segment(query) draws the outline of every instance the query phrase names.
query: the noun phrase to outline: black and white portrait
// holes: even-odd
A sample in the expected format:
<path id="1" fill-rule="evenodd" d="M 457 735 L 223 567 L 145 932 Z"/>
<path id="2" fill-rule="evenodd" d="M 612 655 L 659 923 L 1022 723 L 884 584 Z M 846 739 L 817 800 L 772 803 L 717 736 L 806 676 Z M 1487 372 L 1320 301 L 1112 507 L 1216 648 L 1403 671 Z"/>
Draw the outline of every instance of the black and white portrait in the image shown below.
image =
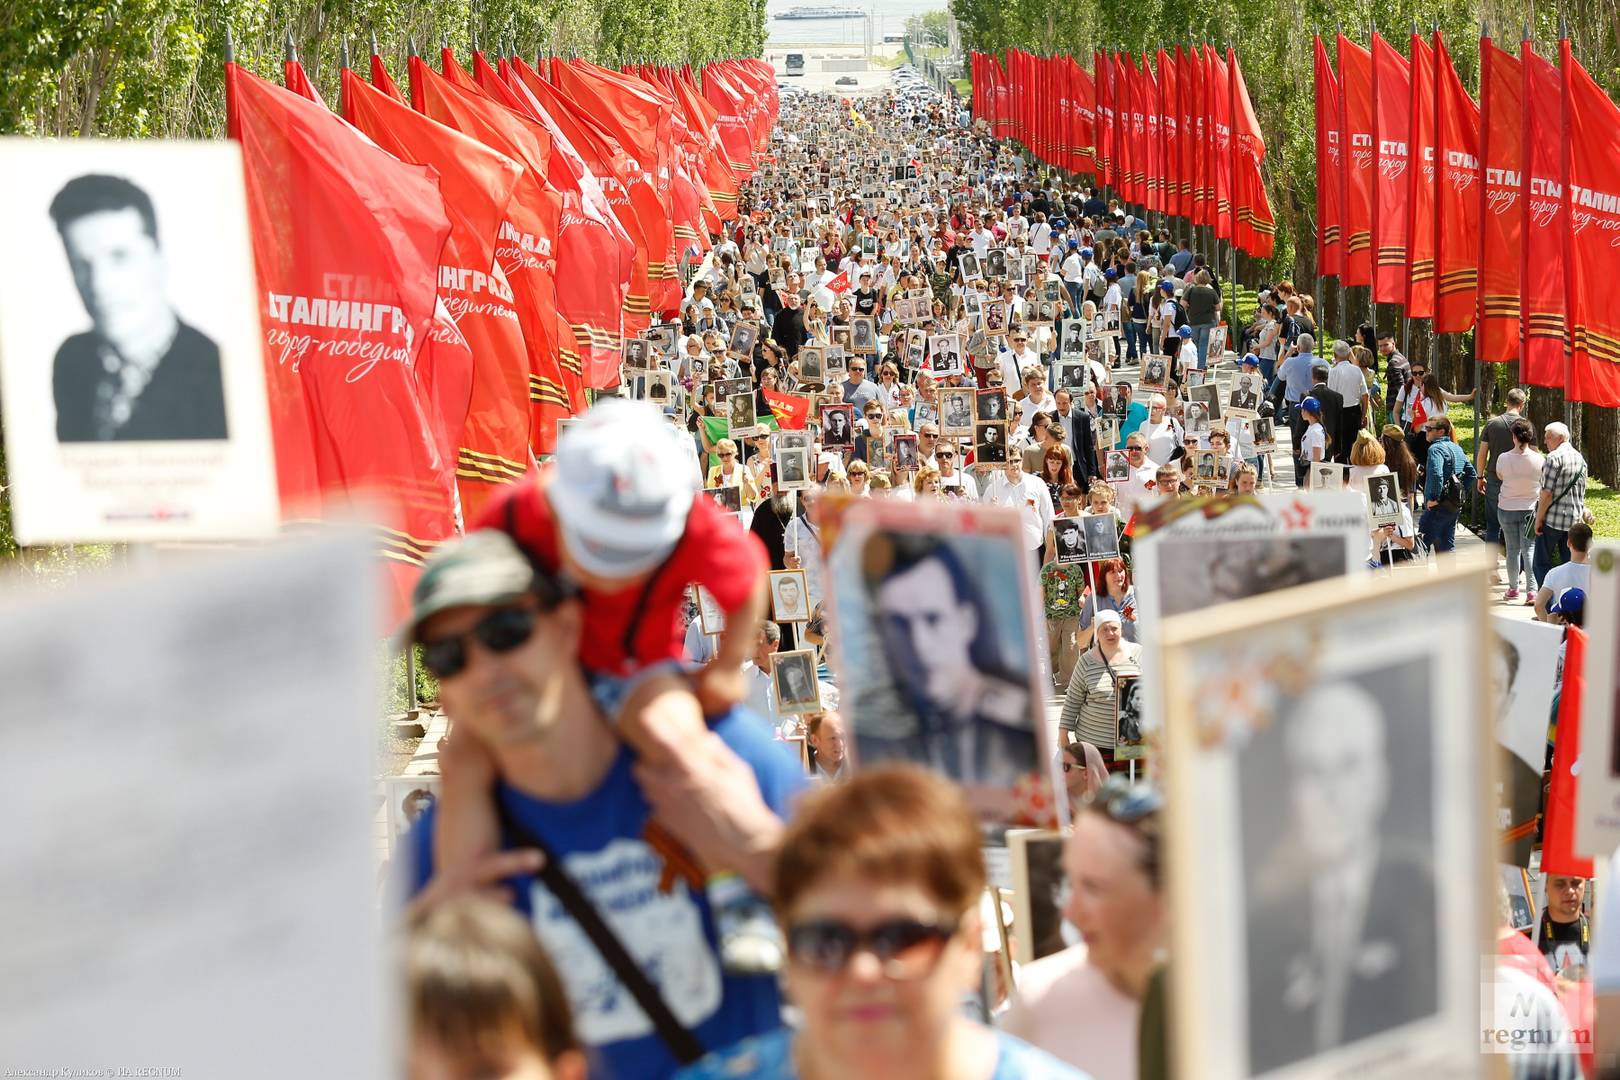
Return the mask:
<path id="1" fill-rule="evenodd" d="M 1266 453 L 1275 451 L 1276 445 L 1274 423 L 1274 418 L 1270 416 L 1258 416 L 1251 420 L 1252 432 L 1257 452 Z"/>
<path id="2" fill-rule="evenodd" d="M 1145 756 L 1143 721 L 1143 705 L 1139 676 L 1121 676 L 1115 680 L 1115 735 L 1114 754 L 1117 759 L 1131 759 Z"/>
<path id="3" fill-rule="evenodd" d="M 931 362 L 930 369 L 935 376 L 963 373 L 960 336 L 953 333 L 933 335 L 927 339 Z"/>
<path id="4" fill-rule="evenodd" d="M 805 382 L 821 384 L 826 381 L 824 372 L 825 350 L 823 346 L 806 345 L 801 347 L 797 355 L 800 379 Z"/>
<path id="5" fill-rule="evenodd" d="M 1256 374 L 1240 374 L 1234 379 L 1227 403 L 1227 412 L 1236 418 L 1251 418 L 1257 415 L 1261 397 L 1261 377 Z"/>
<path id="6" fill-rule="evenodd" d="M 854 438 L 853 407 L 845 404 L 823 406 L 821 410 L 821 441 L 824 447 L 842 449 L 853 448 Z"/>
<path id="7" fill-rule="evenodd" d="M 813 650 L 771 653 L 773 682 L 778 712 L 787 715 L 799 715 L 819 711 L 821 706 Z"/>
<path id="8" fill-rule="evenodd" d="M 1099 514 L 1085 514 L 1078 520 L 1082 523 L 1085 539 L 1086 561 L 1111 560 L 1120 557 L 1119 544 L 1118 518 L 1112 512 Z"/>
<path id="9" fill-rule="evenodd" d="M 1004 463 L 1007 459 L 1007 422 L 987 422 L 976 425 L 975 436 L 975 454 L 977 463 Z"/>
<path id="10" fill-rule="evenodd" d="M 1365 478 L 1371 523 L 1374 528 L 1390 525 L 1398 526 L 1401 521 L 1401 507 L 1399 495 L 1398 478 L 1392 474 L 1380 474 Z"/>
<path id="11" fill-rule="evenodd" d="M 992 248 L 987 251 L 985 262 L 985 274 L 992 279 L 1005 279 L 1007 275 L 1008 260 L 1005 249 L 999 248 Z"/>
<path id="12" fill-rule="evenodd" d="M 759 338 L 759 325 L 746 321 L 737 323 L 732 332 L 730 346 L 731 352 L 740 357 L 751 358 Z"/>
<path id="13" fill-rule="evenodd" d="M 622 364 L 626 370 L 636 370 L 645 369 L 648 364 L 649 347 L 648 342 L 644 340 L 627 338 L 622 343 Z"/>
<path id="14" fill-rule="evenodd" d="M 1060 564 L 1072 564 L 1086 561 L 1088 554 L 1085 531 L 1080 518 L 1071 517 L 1058 517 L 1053 520 L 1053 527 L 1055 542 L 1055 561 Z"/>
<path id="15" fill-rule="evenodd" d="M 1547 725 L 1559 676 L 1558 654 L 1562 644 L 1562 629 L 1552 624 L 1518 620 L 1499 615 L 1492 617 L 1483 655 L 1489 695 L 1488 702 L 1496 719 L 1497 767 L 1496 794 L 1497 832 L 1501 840 L 1499 858 L 1516 866 L 1527 866 L 1536 843 L 1536 825 L 1542 797 L 1542 779 L 1547 743 Z"/>
<path id="16" fill-rule="evenodd" d="M 1421 655 L 1319 682 L 1277 703 L 1272 726 L 1257 733 L 1237 761 L 1244 866 L 1251 868 L 1253 886 L 1246 905 L 1249 1059 L 1253 1072 L 1262 1074 L 1436 1013 L 1438 1005 L 1433 813 L 1429 782 L 1434 764 L 1429 724 L 1403 722 L 1430 699 L 1431 661 Z"/>
<path id="17" fill-rule="evenodd" d="M 1190 403 L 1202 404 L 1206 420 L 1212 424 L 1222 420 L 1221 399 L 1218 384 L 1207 382 L 1200 385 L 1188 387 L 1187 393 Z"/>
<path id="18" fill-rule="evenodd" d="M 991 300 L 985 302 L 983 309 L 984 331 L 991 336 L 1005 335 L 1007 328 L 1007 303 L 1002 300 Z"/>
<path id="19" fill-rule="evenodd" d="M 893 438 L 893 467 L 896 472 L 911 473 L 917 470 L 919 461 L 918 442 L 916 434 L 898 433 Z"/>
<path id="20" fill-rule="evenodd" d="M 1333 463 L 1316 462 L 1311 464 L 1309 470 L 1310 488 L 1315 491 L 1333 491 L 1342 490 L 1344 486 L 1348 467 Z"/>
<path id="21" fill-rule="evenodd" d="M 1143 571 L 1138 569 L 1138 595 L 1151 591 L 1160 605 L 1159 614 L 1164 617 L 1347 574 L 1346 541 L 1338 535 L 1214 537 L 1193 533 L 1186 536 L 1166 535 L 1155 540 L 1154 553 L 1161 577 L 1156 586 L 1142 582 Z M 1361 538 L 1361 553 L 1365 553 L 1366 539 Z"/>
<path id="22" fill-rule="evenodd" d="M 1187 403 L 1184 412 L 1184 426 L 1188 435 L 1202 437 L 1207 436 L 1210 430 L 1210 419 L 1207 408 L 1202 402 L 1194 400 Z"/>
<path id="23" fill-rule="evenodd" d="M 1085 319 L 1063 319 L 1061 323 L 1060 356 L 1065 360 L 1077 360 L 1083 357 L 1087 338 Z"/>
<path id="24" fill-rule="evenodd" d="M 959 258 L 959 268 L 963 281 L 981 280 L 983 276 L 977 255 L 971 252 L 964 252 Z"/>
<path id="25" fill-rule="evenodd" d="M 778 452 L 776 461 L 779 485 L 783 490 L 800 490 L 810 485 L 808 461 L 809 450 L 803 448 L 782 448 Z"/>
<path id="26" fill-rule="evenodd" d="M 1130 479 L 1130 463 L 1126 452 L 1122 450 L 1111 450 L 1107 451 L 1105 467 L 1105 479 L 1110 482 L 1124 482 Z"/>
<path id="27" fill-rule="evenodd" d="M 1163 356 L 1151 355 L 1142 363 L 1139 384 L 1144 391 L 1151 390 L 1164 390 L 1167 385 L 1167 362 Z"/>
<path id="28" fill-rule="evenodd" d="M 676 347 L 680 328 L 676 323 L 660 323 L 649 327 L 646 333 L 646 341 L 652 350 L 663 356 L 670 356 L 674 354 Z"/>
<path id="29" fill-rule="evenodd" d="M 1019 963 L 1028 963 L 1060 951 L 1079 941 L 1078 932 L 1066 924 L 1064 915 L 1070 900 L 1070 885 L 1063 863 L 1065 839 L 1061 832 L 1038 830 L 1008 830 L 1007 841 L 1017 933 L 1014 940 L 1015 958 Z"/>
<path id="30" fill-rule="evenodd" d="M 712 488 L 706 488 L 704 492 L 723 510 L 730 513 L 738 512 L 741 508 L 741 490 L 739 486 L 723 484 Z"/>
<path id="31" fill-rule="evenodd" d="M 835 325 L 829 326 L 829 337 L 831 344 L 846 353 L 855 352 L 852 337 L 852 330 L 850 325 Z"/>
<path id="32" fill-rule="evenodd" d="M 976 396 L 977 406 L 976 419 L 981 422 L 1006 420 L 1007 414 L 1007 404 L 1004 390 L 998 387 L 978 391 Z"/>
<path id="33" fill-rule="evenodd" d="M 752 433 L 757 423 L 755 395 L 751 392 L 729 395 L 728 400 L 728 415 L 731 435 Z"/>
<path id="34" fill-rule="evenodd" d="M 798 623 L 810 621 L 807 584 L 805 570 L 777 570 L 770 573 L 770 583 L 772 607 L 772 620 L 779 623 Z"/>
<path id="35" fill-rule="evenodd" d="M 971 388 L 944 388 L 939 391 L 942 410 L 940 420 L 941 434 L 950 437 L 966 437 L 972 435 L 975 421 L 975 411 L 974 400 L 977 393 Z"/>
<path id="36" fill-rule="evenodd" d="M 1225 477 L 1221 475 L 1221 455 L 1215 450 L 1198 450 L 1195 455 L 1195 482 L 1204 485 L 1211 485 L 1224 481 Z"/>
<path id="37" fill-rule="evenodd" d="M 844 379 L 847 373 L 848 351 L 840 345 L 835 344 L 824 347 L 824 382 L 830 384 Z"/>
<path id="38" fill-rule="evenodd" d="M 877 335 L 875 318 L 871 316 L 854 316 L 850 322 L 851 340 L 850 348 L 852 352 L 863 355 L 873 355 L 877 350 Z"/>

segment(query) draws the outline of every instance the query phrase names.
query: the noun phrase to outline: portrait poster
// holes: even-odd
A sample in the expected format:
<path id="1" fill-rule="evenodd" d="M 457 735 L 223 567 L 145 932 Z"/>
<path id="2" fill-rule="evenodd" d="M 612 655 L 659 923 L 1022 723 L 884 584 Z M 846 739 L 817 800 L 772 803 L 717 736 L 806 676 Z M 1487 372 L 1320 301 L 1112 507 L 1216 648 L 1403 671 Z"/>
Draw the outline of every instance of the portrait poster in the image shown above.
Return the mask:
<path id="1" fill-rule="evenodd" d="M 803 446 L 782 446 L 776 452 L 776 463 L 778 486 L 783 491 L 805 490 L 813 487 L 813 475 L 810 465 L 810 450 Z"/>
<path id="2" fill-rule="evenodd" d="M 1398 477 L 1392 473 L 1385 473 L 1364 478 L 1371 527 L 1400 526 L 1402 519 L 1402 511 Z"/>
<path id="3" fill-rule="evenodd" d="M 892 436 L 892 466 L 895 472 L 904 474 L 916 472 L 920 463 L 917 434 L 897 433 Z"/>
<path id="4" fill-rule="evenodd" d="M 957 388 L 942 388 L 937 392 L 941 400 L 939 422 L 941 435 L 947 438 L 966 438 L 972 436 L 975 420 L 975 403 L 976 391 L 970 387 Z"/>
<path id="5" fill-rule="evenodd" d="M 1210 330 L 1207 354 L 1209 367 L 1213 368 L 1226 354 L 1227 329 L 1226 325 L 1218 325 Z"/>
<path id="6" fill-rule="evenodd" d="M 1222 403 L 1219 384 L 1207 382 L 1200 385 L 1189 386 L 1186 392 L 1189 403 L 1203 406 L 1207 421 L 1213 423 L 1222 421 Z"/>
<path id="7" fill-rule="evenodd" d="M 1164 654 L 1159 683 L 1149 682 L 1162 714 L 1177 718 L 1163 729 L 1167 867 L 1177 976 L 1171 988 L 1174 1043 L 1200 1050 L 1179 1060 L 1178 1074 L 1193 1080 L 1258 1077 L 1400 1077 L 1478 1074 L 1480 965 L 1497 924 L 1496 859 L 1480 815 L 1489 814 L 1490 738 L 1477 718 L 1484 707 L 1474 666 L 1486 592 L 1480 569 L 1453 567 L 1415 578 L 1381 576 L 1303 586 L 1226 608 L 1168 618 L 1156 638 Z"/>
<path id="8" fill-rule="evenodd" d="M 1620 718 L 1620 610 L 1620 543 L 1608 541 L 1593 544 L 1589 557 L 1591 568 L 1584 619 L 1587 641 L 1581 697 L 1581 766 L 1576 798 L 1575 855 L 1603 858 L 1620 846 L 1620 733 L 1614 729 Z"/>
<path id="9" fill-rule="evenodd" d="M 1078 318 L 1062 319 L 1060 326 L 1060 340 L 1059 355 L 1065 361 L 1083 361 L 1088 328 L 1086 320 Z"/>
<path id="10" fill-rule="evenodd" d="M 700 630 L 705 634 L 714 635 L 724 633 L 726 622 L 725 613 L 709 591 L 703 585 L 694 585 L 697 609 L 699 614 Z"/>
<path id="11" fill-rule="evenodd" d="M 749 437 L 756 433 L 757 426 L 757 401 L 752 391 L 730 395 L 727 399 L 729 427 L 729 436 L 734 439 Z"/>
<path id="12" fill-rule="evenodd" d="M 1169 382 L 1169 358 L 1155 354 L 1149 354 L 1141 364 L 1138 386 L 1144 398 L 1156 392 L 1162 393 L 1167 391 Z"/>
<path id="13" fill-rule="evenodd" d="M 393 852 L 422 815 L 435 804 L 439 795 L 441 777 L 434 775 L 422 776 L 393 776 L 384 778 L 384 783 L 389 831 L 389 851 Z"/>
<path id="14" fill-rule="evenodd" d="M 626 373 L 645 369 L 648 364 L 649 346 L 647 341 L 635 338 L 625 338 L 621 345 L 621 364 Z"/>
<path id="15" fill-rule="evenodd" d="M 788 716 L 799 716 L 821 711 L 820 688 L 816 675 L 816 654 L 814 648 L 772 653 L 772 685 L 777 713 Z"/>
<path id="16" fill-rule="evenodd" d="M 1013 927 L 1014 961 L 1027 964 L 1080 942 L 1078 932 L 1065 921 L 1064 913 L 1069 901 L 1070 887 L 1063 863 L 1065 835 L 1057 830 L 1032 829 L 1008 829 L 1005 835 L 1008 853 L 1014 914 Z"/>
<path id="17" fill-rule="evenodd" d="M 1081 517 L 1058 516 L 1053 519 L 1052 526 L 1054 537 L 1054 560 L 1061 565 L 1070 565 L 1085 562 L 1089 557 L 1084 526 Z"/>
<path id="18" fill-rule="evenodd" d="M 1164 618 L 1323 579 L 1361 573 L 1369 550 L 1369 531 L 1360 493 L 1344 492 L 1309 497 L 1294 491 L 1243 496 L 1202 496 L 1162 501 L 1138 512 L 1132 541 L 1133 573 L 1141 627 L 1149 634 Z"/>
<path id="19" fill-rule="evenodd" d="M 823 405 L 820 411 L 821 425 L 821 442 L 824 447 L 830 449 L 852 449 L 854 444 L 854 418 L 852 405 L 839 403 L 832 405 Z"/>
<path id="20" fill-rule="evenodd" d="M 1119 536 L 1120 518 L 1111 512 L 1095 514 L 1082 514 L 1079 519 L 1084 533 L 1086 554 L 1084 562 L 1110 561 L 1120 557 Z"/>
<path id="21" fill-rule="evenodd" d="M 878 348 L 878 337 L 875 317 L 868 315 L 857 315 L 852 318 L 850 325 L 851 339 L 850 350 L 856 354 L 868 356 L 874 355 Z"/>
<path id="22" fill-rule="evenodd" d="M 976 419 L 980 422 L 998 422 L 1007 420 L 1009 412 L 1005 388 L 991 387 L 976 392 Z"/>
<path id="23" fill-rule="evenodd" d="M 1139 676 L 1120 676 L 1115 681 L 1114 719 L 1115 737 L 1113 753 L 1116 760 L 1140 759 L 1147 756 L 1144 709 L 1140 680 Z"/>
<path id="24" fill-rule="evenodd" d="M 80 542 L 249 539 L 273 535 L 281 516 L 265 377 L 266 348 L 246 213 L 241 149 L 235 142 L 48 140 L 0 138 L 0 233 L 13 257 L 0 262 L 0 391 L 15 539 L 22 545 Z"/>
<path id="25" fill-rule="evenodd" d="M 1225 407 L 1225 415 L 1230 418 L 1243 419 L 1252 419 L 1258 416 L 1258 410 L 1264 395 L 1263 377 L 1258 373 L 1243 372 L 1233 378 Z"/>
<path id="26" fill-rule="evenodd" d="M 1127 453 L 1123 450 L 1110 449 L 1106 451 L 1105 472 L 1105 480 L 1111 483 L 1123 483 L 1130 479 L 1131 469 Z"/>
<path id="27" fill-rule="evenodd" d="M 711 488 L 704 489 L 704 494 L 712 500 L 724 511 L 731 513 L 735 513 L 741 510 L 741 490 L 739 486 L 734 484 L 722 484 Z"/>
<path id="28" fill-rule="evenodd" d="M 1251 420 L 1251 428 L 1257 453 L 1268 454 L 1276 450 L 1275 427 L 1275 419 L 1270 416 L 1258 416 Z M 1269 477 L 1271 471 L 1268 467 L 1267 472 Z"/>
<path id="29" fill-rule="evenodd" d="M 1312 492 L 1331 492 L 1344 490 L 1347 482 L 1350 466 L 1332 462 L 1316 461 L 1309 463 L 1307 471 L 1308 487 Z"/>
<path id="30" fill-rule="evenodd" d="M 799 365 L 799 375 L 802 381 L 808 383 L 820 384 L 826 381 L 824 368 L 825 360 L 825 347 L 817 345 L 805 345 L 800 348 L 796 358 Z"/>
<path id="31" fill-rule="evenodd" d="M 378 896 L 374 754 L 378 714 L 376 666 L 383 613 L 368 535 L 324 530 L 243 552 L 156 550 L 146 565 L 39 590 L 14 580 L 0 595 L 0 717 L 13 776 L 0 790 L 0 811 L 20 826 L 0 832 L 0 916 L 15 930 L 0 936 L 5 1008 L 0 1010 L 0 1046 L 40 1073 L 138 1072 L 140 1066 L 174 1066 L 172 1073 L 254 1080 L 323 1076 L 376 1080 L 396 1074 L 379 1049 L 389 1037 L 380 974 L 386 961 Z M 298 1037 L 265 1039 L 266 1026 Z M 266 694 L 266 672 L 285 680 Z"/>
<path id="32" fill-rule="evenodd" d="M 769 576 L 772 613 L 772 621 L 780 623 L 800 623 L 809 621 L 810 616 L 806 570 L 791 570 L 771 571 Z"/>
<path id="33" fill-rule="evenodd" d="M 1023 545 L 1021 519 L 1017 511 L 965 502 L 927 503 L 858 499 L 846 503 L 828 559 L 826 585 L 842 691 L 841 712 L 854 726 L 853 750 L 856 766 L 891 760 L 911 761 L 936 769 L 959 783 L 985 823 L 1049 825 L 1020 819 L 1030 801 L 1017 793 L 1042 792 L 1048 805 L 1066 813 L 1056 793 L 1045 721 L 1045 639 L 1030 558 Z"/>
<path id="34" fill-rule="evenodd" d="M 931 373 L 938 376 L 964 373 L 962 361 L 962 345 L 960 335 L 953 333 L 928 336 L 927 341 Z"/>
<path id="35" fill-rule="evenodd" d="M 1503 892 L 1507 902 L 1507 922 L 1516 932 L 1529 933 L 1535 928 L 1537 909 L 1531 895 L 1528 871 L 1522 865 L 1503 863 L 1498 868 Z"/>
<path id="36" fill-rule="evenodd" d="M 673 323 L 658 323 L 649 327 L 646 332 L 646 340 L 653 351 L 659 355 L 667 357 L 672 356 L 675 352 L 680 330 L 679 324 Z"/>
<path id="37" fill-rule="evenodd" d="M 1007 460 L 1008 450 L 1008 423 L 1004 421 L 980 422 L 975 427 L 975 466 L 1003 463 Z"/>

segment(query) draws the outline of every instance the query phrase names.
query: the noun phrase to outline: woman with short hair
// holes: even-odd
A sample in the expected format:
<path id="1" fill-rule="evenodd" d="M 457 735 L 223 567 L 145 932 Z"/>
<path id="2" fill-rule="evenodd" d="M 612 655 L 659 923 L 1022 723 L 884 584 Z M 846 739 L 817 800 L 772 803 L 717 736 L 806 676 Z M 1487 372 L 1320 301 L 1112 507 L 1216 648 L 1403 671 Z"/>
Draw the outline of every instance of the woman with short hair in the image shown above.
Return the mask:
<path id="1" fill-rule="evenodd" d="M 1506 547 L 1507 591 L 1503 599 L 1510 602 L 1519 598 L 1518 586 L 1521 567 L 1525 586 L 1525 604 L 1533 604 L 1539 588 L 1533 569 L 1534 539 L 1533 524 L 1539 496 L 1544 458 L 1536 449 L 1536 433 L 1530 421 L 1521 417 L 1510 425 L 1514 447 L 1498 456 L 1495 468 L 1502 485 L 1498 500 L 1498 520 Z"/>
<path id="2" fill-rule="evenodd" d="M 803 1020 L 800 1026 L 745 1040 L 677 1074 L 679 1080 L 1063 1080 L 1079 1080 L 1084 1075 L 1018 1039 L 969 1019 L 960 1006 L 962 998 L 981 983 L 984 957 L 980 902 L 986 887 L 979 822 L 958 788 L 943 777 L 912 765 L 863 769 L 844 783 L 822 786 L 805 797 L 786 829 L 776 861 L 773 903 L 788 946 L 783 981 Z"/>

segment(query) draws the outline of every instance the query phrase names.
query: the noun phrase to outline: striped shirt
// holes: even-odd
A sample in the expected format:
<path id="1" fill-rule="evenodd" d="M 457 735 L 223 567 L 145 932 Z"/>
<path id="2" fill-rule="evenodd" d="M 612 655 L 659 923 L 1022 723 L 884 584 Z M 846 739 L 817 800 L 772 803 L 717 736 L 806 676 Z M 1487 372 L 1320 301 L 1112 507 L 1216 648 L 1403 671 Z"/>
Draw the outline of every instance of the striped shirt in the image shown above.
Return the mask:
<path id="1" fill-rule="evenodd" d="M 1542 491 L 1551 493 L 1551 500 L 1545 515 L 1545 527 L 1565 533 L 1578 521 L 1582 519 L 1586 489 L 1587 464 L 1570 442 L 1565 441 L 1547 455 L 1543 463 L 1540 486 Z"/>
<path id="2" fill-rule="evenodd" d="M 1075 732 L 1081 740 L 1111 751 L 1115 744 L 1115 684 L 1118 676 L 1139 676 L 1141 645 L 1121 640 L 1119 654 L 1111 666 L 1104 660 L 1097 648 L 1088 648 L 1080 656 L 1070 680 L 1059 721 L 1060 729 Z"/>

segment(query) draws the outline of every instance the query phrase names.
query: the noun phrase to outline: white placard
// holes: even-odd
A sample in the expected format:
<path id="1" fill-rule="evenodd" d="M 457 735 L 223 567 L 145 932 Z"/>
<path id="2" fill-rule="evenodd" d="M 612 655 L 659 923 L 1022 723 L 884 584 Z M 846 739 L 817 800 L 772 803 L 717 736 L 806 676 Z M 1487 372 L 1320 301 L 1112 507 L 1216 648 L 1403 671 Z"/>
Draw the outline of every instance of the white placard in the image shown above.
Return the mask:
<path id="1" fill-rule="evenodd" d="M 279 512 L 265 385 L 264 356 L 238 143 L 191 142 L 0 139 L 0 233 L 9 257 L 0 260 L 0 379 L 16 538 L 24 544 L 88 541 L 211 540 L 267 536 L 274 530 Z"/>
<path id="2" fill-rule="evenodd" d="M 384 1023 L 372 827 L 376 577 L 363 535 L 327 535 L 246 554 L 191 556 L 173 569 L 0 602 L 0 729 L 11 774 L 0 790 L 0 816 L 15 825 L 0 832 L 0 981 L 0 1043 L 8 1063 L 80 1069 L 173 1068 L 175 1073 L 127 1073 L 265 1080 L 318 1075 L 382 1080 L 393 1035 Z"/>
<path id="3" fill-rule="evenodd" d="M 1583 623 L 1587 638 L 1581 702 L 1581 764 L 1576 801 L 1575 855 L 1604 859 L 1620 845 L 1620 768 L 1615 767 L 1620 741 L 1613 728 L 1617 717 L 1616 692 L 1620 642 L 1620 545 L 1611 541 L 1593 546 L 1589 558 L 1592 566 Z"/>

